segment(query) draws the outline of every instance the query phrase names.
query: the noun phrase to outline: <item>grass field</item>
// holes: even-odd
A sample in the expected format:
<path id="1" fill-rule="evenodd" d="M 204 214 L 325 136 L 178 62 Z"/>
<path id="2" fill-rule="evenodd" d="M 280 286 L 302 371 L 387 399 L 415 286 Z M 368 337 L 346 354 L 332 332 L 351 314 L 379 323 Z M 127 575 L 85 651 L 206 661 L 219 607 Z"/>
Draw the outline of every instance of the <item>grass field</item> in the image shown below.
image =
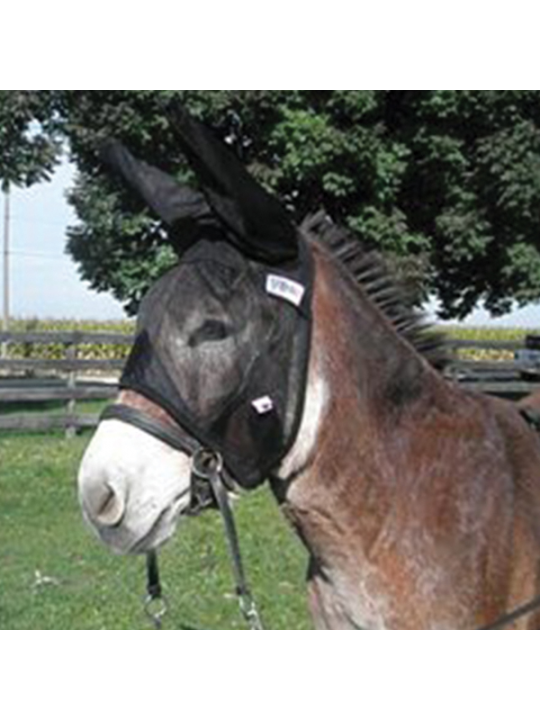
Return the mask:
<path id="1" fill-rule="evenodd" d="M 115 557 L 96 540 L 83 523 L 77 502 L 75 481 L 78 464 L 91 434 L 67 441 L 60 434 L 10 435 L 0 436 L 0 629 L 33 629 L 150 628 L 141 608 L 146 584 L 143 557 Z M 233 582 L 218 513 L 208 512 L 199 518 L 184 521 L 174 539 L 161 552 L 162 582 L 171 607 L 164 625 L 170 629 L 245 629 L 232 592 Z M 237 521 L 248 576 L 266 625 L 275 629 L 309 629 L 304 582 L 306 559 L 302 547 L 287 526 L 267 488 L 245 496 L 237 505 Z"/>

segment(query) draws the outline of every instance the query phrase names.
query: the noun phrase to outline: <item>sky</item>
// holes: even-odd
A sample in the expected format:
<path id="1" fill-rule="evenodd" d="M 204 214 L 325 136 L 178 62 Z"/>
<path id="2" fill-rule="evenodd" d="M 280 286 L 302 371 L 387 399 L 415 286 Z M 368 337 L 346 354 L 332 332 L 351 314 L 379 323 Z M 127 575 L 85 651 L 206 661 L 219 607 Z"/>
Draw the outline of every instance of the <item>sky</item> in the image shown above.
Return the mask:
<path id="1" fill-rule="evenodd" d="M 94 292 L 79 277 L 76 265 L 65 252 L 66 228 L 77 221 L 64 195 L 73 182 L 75 170 L 66 160 L 58 168 L 51 181 L 39 184 L 27 189 L 13 189 L 11 197 L 10 270 L 10 288 L 11 316 L 19 318 L 83 319 L 112 320 L 124 318 L 122 306 L 108 294 Z M 536 304 L 494 319 L 486 312 L 480 309 L 471 314 L 462 324 L 489 326 L 518 326 L 534 328 L 540 326 L 540 305 Z M 436 303 L 430 303 L 427 311 L 432 320 L 436 320 Z"/>
<path id="2" fill-rule="evenodd" d="M 65 250 L 67 227 L 77 221 L 65 197 L 66 190 L 71 186 L 75 172 L 73 166 L 64 161 L 57 169 L 51 181 L 38 184 L 28 189 L 12 188 L 10 206 L 11 215 L 10 232 L 10 313 L 12 317 L 22 318 L 81 319 L 114 320 L 124 317 L 121 305 L 108 294 L 94 292 L 79 277 L 77 267 Z M 3 271 L 0 282 L 3 297 Z"/>

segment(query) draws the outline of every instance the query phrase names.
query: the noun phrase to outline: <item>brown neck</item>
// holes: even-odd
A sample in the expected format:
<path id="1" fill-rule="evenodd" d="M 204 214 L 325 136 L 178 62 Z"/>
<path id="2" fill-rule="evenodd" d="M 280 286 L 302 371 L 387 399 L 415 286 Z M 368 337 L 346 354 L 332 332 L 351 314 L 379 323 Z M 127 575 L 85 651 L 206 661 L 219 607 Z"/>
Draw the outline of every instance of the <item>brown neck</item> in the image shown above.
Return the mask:
<path id="1" fill-rule="evenodd" d="M 433 398 L 440 384 L 437 374 L 392 328 L 380 310 L 359 294 L 359 290 L 327 254 L 315 248 L 317 278 L 313 302 L 314 324 L 306 406 L 299 436 L 291 454 L 282 465 L 280 479 L 274 483 L 274 491 L 285 513 L 302 539 L 310 554 L 310 573 L 316 585 L 314 615 L 335 617 L 320 624 L 337 627 L 384 626 L 384 611 L 373 598 L 357 613 L 355 602 L 358 587 L 365 584 L 371 556 L 384 533 L 395 504 L 396 466 L 404 447 L 396 447 L 395 424 L 414 423 L 414 419 Z M 407 434 L 399 433 L 401 445 L 407 441 Z M 323 585 L 328 598 L 320 597 Z"/>

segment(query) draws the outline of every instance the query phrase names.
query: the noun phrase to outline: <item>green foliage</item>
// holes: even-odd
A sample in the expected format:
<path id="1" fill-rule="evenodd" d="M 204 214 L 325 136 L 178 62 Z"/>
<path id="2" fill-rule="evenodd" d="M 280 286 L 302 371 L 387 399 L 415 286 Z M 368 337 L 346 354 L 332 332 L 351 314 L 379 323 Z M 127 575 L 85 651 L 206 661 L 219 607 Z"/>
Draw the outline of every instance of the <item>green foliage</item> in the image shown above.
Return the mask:
<path id="1" fill-rule="evenodd" d="M 446 325 L 440 329 L 450 340 L 467 340 L 479 342 L 512 342 L 523 343 L 527 335 L 537 333 L 535 329 L 496 327 L 470 327 L 462 325 Z M 514 357 L 514 351 L 509 349 L 493 348 L 484 349 L 471 347 L 469 348 L 461 348 L 457 351 L 457 355 L 461 360 L 482 361 L 512 361 Z"/>
<path id="2" fill-rule="evenodd" d="M 49 92 L 40 91 L 0 91 L 0 187 L 12 184 L 28 186 L 50 177 L 59 155 L 60 145 L 54 126 L 53 99 Z"/>
<path id="3" fill-rule="evenodd" d="M 50 320 L 34 319 L 12 320 L 9 328 L 14 332 L 54 332 L 71 331 L 104 333 L 108 332 L 117 334 L 121 333 L 130 335 L 134 333 L 134 323 L 130 321 L 100 321 Z M 9 358 L 44 359 L 49 360 L 64 359 L 66 347 L 61 343 L 38 343 L 27 342 L 23 343 L 9 343 Z M 130 351 L 130 345 L 117 345 L 98 343 L 82 344 L 77 346 L 77 357 L 84 360 L 125 359 Z"/>
<path id="4" fill-rule="evenodd" d="M 513 300 L 521 304 L 540 298 L 538 241 L 540 226 L 540 145 L 539 140 L 540 96 L 537 92 L 489 91 L 434 91 L 418 93 L 413 101 L 418 111 L 418 127 L 412 135 L 410 147 L 418 161 L 410 173 L 405 208 L 409 224 L 422 228 L 431 239 L 430 262 L 433 269 L 433 288 L 441 300 L 446 317 L 464 317 L 481 299 L 494 314 L 509 311 Z"/>
<path id="5" fill-rule="evenodd" d="M 464 317 L 481 299 L 494 314 L 506 312 L 514 300 L 522 304 L 540 298 L 540 95 L 537 91 L 54 91 L 30 93 L 24 107 L 20 108 L 24 95 L 1 94 L 5 112 L 0 111 L 0 137 L 12 104 L 16 118 L 38 117 L 47 138 L 66 137 L 81 174 L 70 196 L 80 221 L 70 232 L 68 249 L 79 265 L 83 277 L 97 290 L 111 290 L 132 312 L 152 280 L 175 262 L 163 228 L 121 184 L 103 174 L 95 153 L 97 141 L 112 134 L 127 143 L 136 154 L 176 175 L 182 181 L 191 179 L 164 112 L 179 102 L 214 126 L 221 137 L 229 142 L 257 178 L 281 197 L 297 220 L 322 207 L 338 222 L 348 224 L 368 247 L 379 248 L 420 285 L 419 298 L 431 292 L 439 296 L 446 317 Z M 14 132 L 13 148 L 26 146 L 25 130 Z"/>
<path id="6" fill-rule="evenodd" d="M 15 318 L 10 320 L 10 329 L 15 332 L 58 332 L 67 331 L 94 332 L 106 332 L 131 334 L 134 330 L 134 322 L 130 320 L 98 320 L 48 319 L 33 318 L 27 319 Z"/>
<path id="7" fill-rule="evenodd" d="M 62 98 L 67 133 L 79 166 L 84 170 L 70 198 L 83 222 L 70 232 L 68 249 L 80 265 L 83 277 L 97 289 L 110 289 L 133 312 L 150 283 L 175 262 L 162 229 L 137 199 L 130 196 L 120 184 L 99 174 L 94 151 L 98 138 L 111 134 L 121 138 L 137 153 L 183 179 L 189 176 L 161 108 L 180 102 L 213 125 L 235 148 L 257 178 L 282 197 L 298 222 L 308 213 L 323 207 L 337 220 L 354 229 L 368 246 L 378 247 L 395 258 L 408 258 L 403 267 L 417 279 L 425 273 L 430 242 L 422 233 L 410 228 L 397 200 L 408 167 L 409 151 L 406 144 L 387 134 L 382 120 L 385 110 L 385 94 L 369 91 L 249 91 L 179 92 L 159 93 L 135 92 L 67 93 Z"/>

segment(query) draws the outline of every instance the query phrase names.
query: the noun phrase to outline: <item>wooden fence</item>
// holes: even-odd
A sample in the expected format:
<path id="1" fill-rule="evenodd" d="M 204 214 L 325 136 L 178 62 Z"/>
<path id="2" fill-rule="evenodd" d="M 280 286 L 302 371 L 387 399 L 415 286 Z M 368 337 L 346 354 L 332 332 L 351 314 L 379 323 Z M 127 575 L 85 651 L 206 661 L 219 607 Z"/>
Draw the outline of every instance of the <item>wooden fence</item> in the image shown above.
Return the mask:
<path id="1" fill-rule="evenodd" d="M 106 400 L 115 397 L 117 390 L 117 378 L 125 361 L 113 359 L 85 359 L 80 357 L 79 348 L 83 345 L 132 345 L 133 337 L 129 335 L 108 333 L 74 332 L 0 332 L 0 344 L 4 349 L 4 356 L 0 360 L 0 432 L 7 430 L 42 430 L 65 429 L 67 437 L 73 436 L 78 429 L 97 426 L 99 414 L 78 412 L 77 401 Z M 10 351 L 13 345 L 63 345 L 63 357 L 56 359 L 45 359 L 30 357 L 19 357 Z M 44 403 L 65 403 L 63 410 L 52 412 L 11 412 L 13 408 L 22 403 L 39 406 Z"/>
<path id="2" fill-rule="evenodd" d="M 10 430 L 41 430 L 64 429 L 70 437 L 80 428 L 95 427 L 99 414 L 80 412 L 79 401 L 112 399 L 117 393 L 117 378 L 125 361 L 114 359 L 86 359 L 79 357 L 80 345 L 132 345 L 133 337 L 129 335 L 105 333 L 65 332 L 0 332 L 0 344 L 7 349 L 7 357 L 0 358 L 0 432 Z M 444 372 L 450 379 L 473 389 L 511 399 L 516 399 L 540 389 L 540 365 L 536 369 L 530 359 L 490 361 L 463 359 L 461 351 L 470 349 L 503 351 L 512 358 L 515 351 L 540 347 L 540 341 L 535 337 L 520 341 L 495 341 L 449 340 L 455 358 Z M 44 359 L 10 356 L 10 347 L 22 344 L 32 345 L 52 344 L 64 346 L 63 357 L 58 359 Z M 63 410 L 52 412 L 14 412 L 17 404 L 35 404 L 38 409 L 40 404 L 51 403 L 64 403 Z"/>
<path id="3" fill-rule="evenodd" d="M 540 389 L 540 352 L 535 358 L 531 357 L 540 350 L 540 337 L 535 335 L 512 341 L 490 340 L 463 340 L 449 339 L 449 345 L 454 356 L 445 371 L 446 376 L 471 389 L 511 400 L 516 400 Z M 468 350 L 481 351 L 495 351 L 499 354 L 509 356 L 521 355 L 520 359 L 484 360 L 462 359 L 463 352 Z"/>

